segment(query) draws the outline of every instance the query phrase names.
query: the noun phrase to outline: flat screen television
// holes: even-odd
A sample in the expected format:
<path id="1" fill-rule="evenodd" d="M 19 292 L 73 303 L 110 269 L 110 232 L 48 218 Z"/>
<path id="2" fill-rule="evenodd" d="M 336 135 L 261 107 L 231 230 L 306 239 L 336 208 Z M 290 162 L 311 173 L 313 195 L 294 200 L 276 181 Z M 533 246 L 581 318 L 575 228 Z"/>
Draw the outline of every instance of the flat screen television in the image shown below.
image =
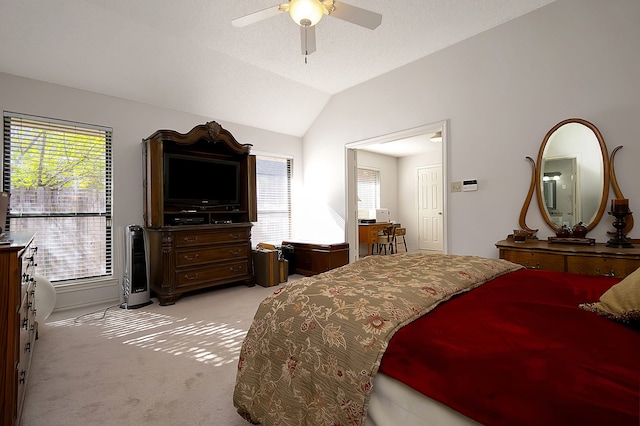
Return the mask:
<path id="1" fill-rule="evenodd" d="M 235 206 L 240 204 L 239 196 L 240 166 L 239 162 L 210 158 L 168 153 L 164 155 L 164 203 L 186 206 L 212 207 L 219 206 Z"/>

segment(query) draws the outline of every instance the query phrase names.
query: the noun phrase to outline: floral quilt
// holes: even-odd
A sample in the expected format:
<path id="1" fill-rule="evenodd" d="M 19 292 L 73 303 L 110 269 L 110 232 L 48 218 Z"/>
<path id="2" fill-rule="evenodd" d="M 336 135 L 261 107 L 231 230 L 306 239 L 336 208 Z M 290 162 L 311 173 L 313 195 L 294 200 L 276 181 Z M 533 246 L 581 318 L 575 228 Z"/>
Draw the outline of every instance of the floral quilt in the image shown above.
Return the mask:
<path id="1" fill-rule="evenodd" d="M 388 256 L 372 256 L 322 274 L 294 281 L 280 288 L 261 303 L 242 346 L 233 400 L 239 414 L 252 423 L 265 425 L 364 425 L 373 380 L 389 340 L 398 329 L 430 311 L 456 294 L 470 290 L 501 275 L 522 268 L 505 260 L 437 254 L 413 253 Z"/>

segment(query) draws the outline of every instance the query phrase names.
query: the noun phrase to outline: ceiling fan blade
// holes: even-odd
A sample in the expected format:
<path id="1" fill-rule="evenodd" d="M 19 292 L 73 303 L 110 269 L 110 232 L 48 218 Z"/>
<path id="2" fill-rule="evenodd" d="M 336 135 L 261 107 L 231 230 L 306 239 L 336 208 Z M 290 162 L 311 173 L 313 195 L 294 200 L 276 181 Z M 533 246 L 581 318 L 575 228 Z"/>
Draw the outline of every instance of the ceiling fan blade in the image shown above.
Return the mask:
<path id="1" fill-rule="evenodd" d="M 315 26 L 308 27 L 304 27 L 300 26 L 301 44 L 301 48 L 302 54 L 306 56 L 311 54 L 316 51 L 316 43 Z"/>
<path id="2" fill-rule="evenodd" d="M 334 9 L 329 12 L 330 16 L 344 20 L 349 22 L 372 30 L 376 28 L 381 24 L 382 16 L 381 14 L 340 2 L 333 2 Z"/>
<path id="3" fill-rule="evenodd" d="M 244 16 L 236 19 L 232 20 L 232 25 L 238 27 L 243 27 L 260 21 L 269 18 L 278 14 L 283 10 L 282 5 L 277 5 Z"/>

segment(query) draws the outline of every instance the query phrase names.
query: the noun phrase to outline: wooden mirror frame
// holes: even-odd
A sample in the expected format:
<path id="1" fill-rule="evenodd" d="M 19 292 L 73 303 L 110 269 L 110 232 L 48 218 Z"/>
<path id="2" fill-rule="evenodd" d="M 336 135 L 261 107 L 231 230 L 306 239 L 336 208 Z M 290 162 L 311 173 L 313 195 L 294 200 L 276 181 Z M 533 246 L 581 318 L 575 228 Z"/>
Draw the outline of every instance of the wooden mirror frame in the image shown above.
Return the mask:
<path id="1" fill-rule="evenodd" d="M 559 129 L 566 125 L 574 123 L 582 125 L 590 129 L 596 137 L 600 149 L 603 172 L 602 192 L 599 205 L 595 215 L 590 223 L 584 223 L 589 232 L 598 224 L 602 217 L 608 201 L 608 192 L 610 184 L 609 158 L 607 148 L 604 139 L 596 126 L 586 120 L 575 118 L 571 118 L 560 122 L 550 129 L 545 136 L 539 150 L 535 175 L 536 185 L 536 196 L 538 203 L 540 213 L 545 221 L 555 233 L 560 227 L 552 221 L 548 211 L 544 207 L 544 203 L 541 185 L 543 172 L 542 167 L 544 154 L 550 139 Z"/>
<path id="2" fill-rule="evenodd" d="M 536 197 L 540 213 L 545 221 L 555 233 L 559 228 L 551 219 L 544 207 L 540 185 L 542 172 L 540 168 L 544 151 L 548 141 L 552 134 L 562 126 L 569 123 L 576 123 L 584 125 L 593 131 L 599 143 L 602 156 L 603 172 L 603 189 L 600 204 L 597 212 L 591 223 L 586 224 L 588 232 L 597 226 L 601 219 L 607 206 L 609 186 L 612 185 L 614 193 L 616 198 L 624 198 L 619 186 L 615 175 L 614 162 L 615 155 L 622 146 L 616 147 L 609 158 L 605 141 L 597 127 L 591 123 L 585 120 L 577 118 L 571 118 L 562 121 L 557 124 L 547 132 L 540 147 L 537 160 L 537 165 L 531 157 L 524 157 L 531 163 L 532 169 L 532 177 L 528 193 L 520 213 L 519 222 L 520 227 L 532 234 L 536 233 L 539 229 L 532 229 L 526 225 L 526 215 L 528 211 L 534 191 L 536 192 Z M 627 233 L 633 228 L 633 218 L 631 215 L 627 218 L 624 232 Z"/>

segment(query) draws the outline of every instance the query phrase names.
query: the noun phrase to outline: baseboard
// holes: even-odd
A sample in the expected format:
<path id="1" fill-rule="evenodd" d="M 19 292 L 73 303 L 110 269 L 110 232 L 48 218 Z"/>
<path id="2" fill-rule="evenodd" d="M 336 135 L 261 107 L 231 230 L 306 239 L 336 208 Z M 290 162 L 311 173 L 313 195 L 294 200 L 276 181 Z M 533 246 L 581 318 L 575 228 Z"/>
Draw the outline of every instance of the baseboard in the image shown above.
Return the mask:
<path id="1" fill-rule="evenodd" d="M 113 278 L 106 279 L 86 281 L 75 283 L 63 284 L 55 286 L 56 292 L 56 304 L 54 312 L 59 312 L 68 310 L 112 303 L 119 303 L 121 295 L 118 280 Z"/>

